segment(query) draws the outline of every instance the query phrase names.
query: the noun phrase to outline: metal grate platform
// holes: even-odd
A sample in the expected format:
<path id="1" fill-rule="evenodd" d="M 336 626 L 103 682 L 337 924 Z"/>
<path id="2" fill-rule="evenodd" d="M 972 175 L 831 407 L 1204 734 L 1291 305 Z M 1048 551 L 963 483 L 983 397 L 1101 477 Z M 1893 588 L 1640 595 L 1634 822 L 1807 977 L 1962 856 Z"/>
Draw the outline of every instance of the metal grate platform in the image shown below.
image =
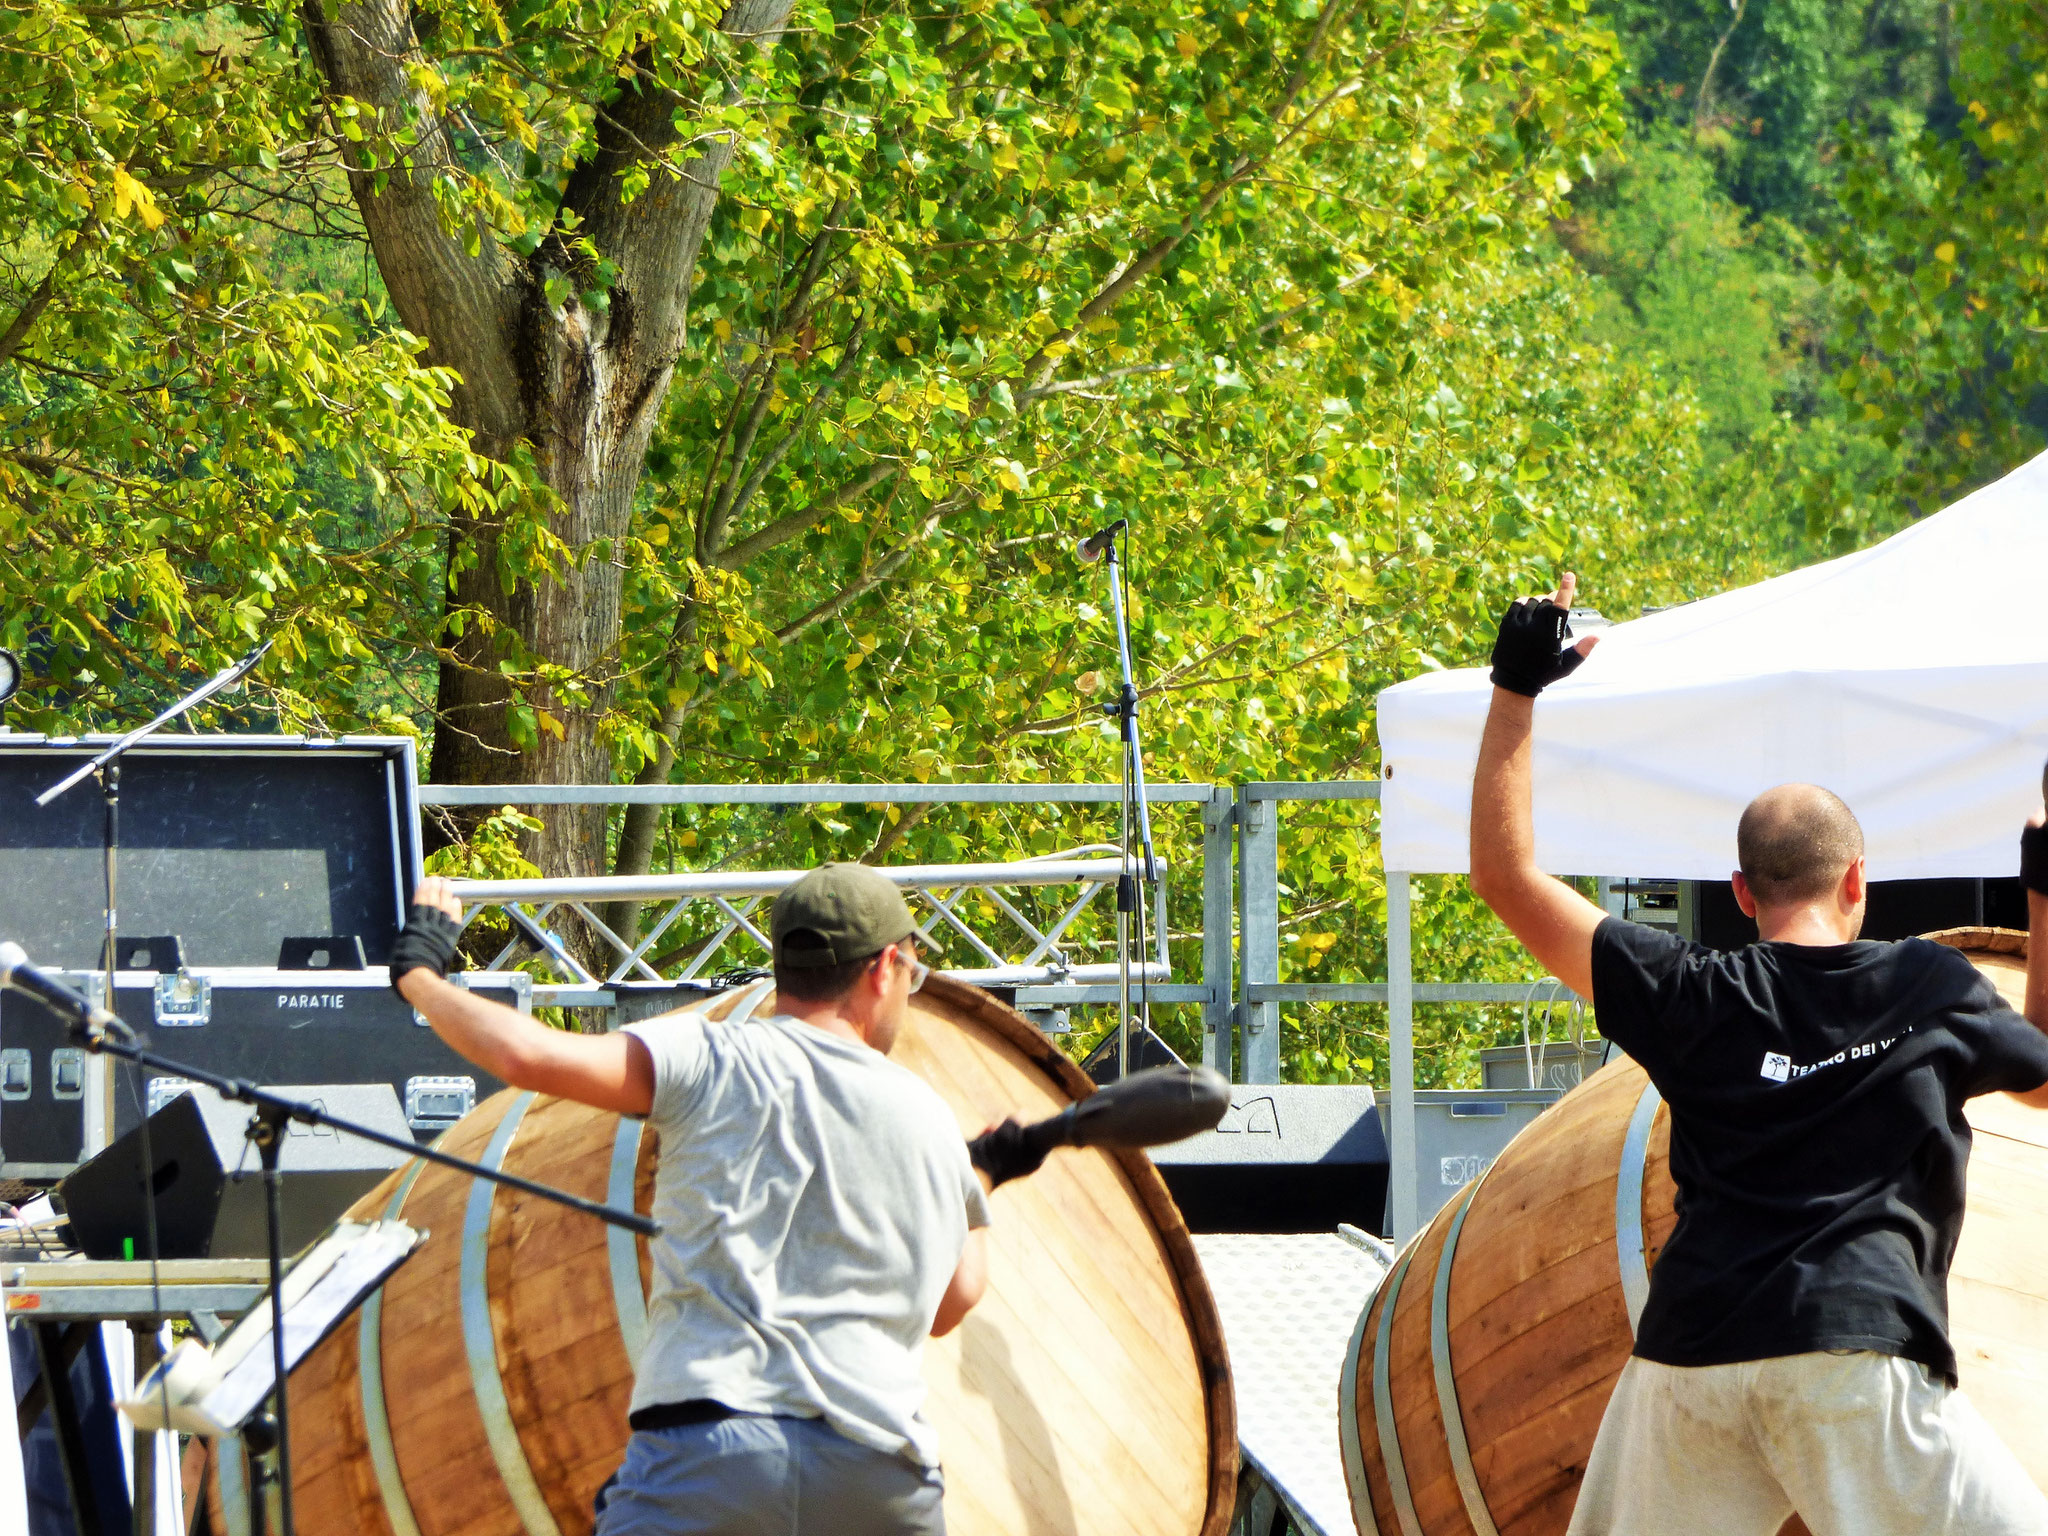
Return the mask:
<path id="1" fill-rule="evenodd" d="M 1236 1390 L 1240 1442 L 1245 1462 L 1273 1487 L 1302 1536 L 1352 1536 L 1354 1523 L 1338 1437 L 1339 1372 L 1357 1320 L 1384 1275 L 1389 1252 L 1374 1238 L 1326 1233 L 1305 1234 L 1198 1234 L 1193 1237 L 1222 1318 Z"/>

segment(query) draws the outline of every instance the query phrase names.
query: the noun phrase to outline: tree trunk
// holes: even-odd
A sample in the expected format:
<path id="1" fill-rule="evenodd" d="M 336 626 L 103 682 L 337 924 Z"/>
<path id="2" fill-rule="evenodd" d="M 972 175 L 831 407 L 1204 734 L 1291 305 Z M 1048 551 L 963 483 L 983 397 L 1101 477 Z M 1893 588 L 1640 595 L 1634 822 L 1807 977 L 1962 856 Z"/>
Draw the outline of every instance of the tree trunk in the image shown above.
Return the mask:
<path id="1" fill-rule="evenodd" d="M 523 260 L 486 234 L 474 255 L 444 225 L 432 189 L 437 176 L 465 176 L 441 114 L 410 69 L 423 58 L 407 0 L 357 0 L 327 14 L 328 0 L 305 0 L 302 18 L 312 54 L 331 94 L 373 108 L 383 131 L 409 134 L 403 161 L 373 164 L 359 144 L 342 144 L 351 182 L 383 279 L 406 326 L 428 340 L 428 360 L 459 373 L 450 415 L 475 433 L 478 450 L 502 460 L 517 443 L 530 445 L 542 481 L 554 494 L 550 530 L 571 553 L 554 572 L 505 586 L 498 564 L 500 526 L 484 519 L 451 525 L 449 609 L 472 615 L 444 630 L 431 775 L 436 782 L 608 784 L 613 764 L 601 728 L 611 705 L 622 615 L 623 572 L 616 552 L 629 531 L 643 460 L 683 343 L 691 276 L 734 146 L 730 139 L 709 141 L 677 170 L 678 122 L 691 103 L 650 83 L 642 56 L 600 113 L 593 143 L 561 195 L 575 232 L 613 265 L 607 303 L 587 305 L 596 271 L 560 226 Z M 592 875 L 605 869 L 606 813 L 602 807 L 550 807 L 529 854 L 548 875 Z M 736 0 L 719 25 L 751 46 L 773 46 L 792 0 Z M 501 664 L 529 659 L 567 675 L 561 686 L 508 677 Z M 521 743 L 507 716 L 517 688 L 536 711 L 535 739 Z M 557 309 L 545 300 L 548 276 L 566 273 L 577 293 Z M 705 72 L 712 99 L 737 89 L 723 64 Z M 645 190 L 628 202 L 622 177 L 638 165 L 650 172 Z"/>

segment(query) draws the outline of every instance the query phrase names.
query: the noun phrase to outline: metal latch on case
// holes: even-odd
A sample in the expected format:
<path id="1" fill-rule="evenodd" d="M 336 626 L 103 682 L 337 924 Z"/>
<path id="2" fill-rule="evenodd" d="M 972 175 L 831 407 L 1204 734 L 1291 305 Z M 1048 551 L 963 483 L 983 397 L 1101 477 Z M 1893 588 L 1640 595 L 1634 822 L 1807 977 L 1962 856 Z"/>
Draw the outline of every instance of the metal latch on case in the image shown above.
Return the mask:
<path id="1" fill-rule="evenodd" d="M 202 1026 L 210 1023 L 212 984 L 209 977 L 182 970 L 158 975 L 154 990 L 154 1020 L 159 1027 L 183 1027 Z"/>
<path id="2" fill-rule="evenodd" d="M 75 1048 L 60 1048 L 51 1052 L 51 1094 L 54 1099 L 73 1100 L 83 1098 L 85 1080 L 86 1052 Z"/>
<path id="3" fill-rule="evenodd" d="M 476 1096 L 476 1080 L 466 1076 L 417 1076 L 406 1080 L 404 1096 L 405 1113 L 409 1126 L 415 1130 L 444 1130 L 456 1123 L 474 1107 Z"/>
<path id="4" fill-rule="evenodd" d="M 29 1098 L 32 1088 L 32 1054 L 27 1049 L 11 1048 L 0 1052 L 0 1100 L 15 1101 Z"/>

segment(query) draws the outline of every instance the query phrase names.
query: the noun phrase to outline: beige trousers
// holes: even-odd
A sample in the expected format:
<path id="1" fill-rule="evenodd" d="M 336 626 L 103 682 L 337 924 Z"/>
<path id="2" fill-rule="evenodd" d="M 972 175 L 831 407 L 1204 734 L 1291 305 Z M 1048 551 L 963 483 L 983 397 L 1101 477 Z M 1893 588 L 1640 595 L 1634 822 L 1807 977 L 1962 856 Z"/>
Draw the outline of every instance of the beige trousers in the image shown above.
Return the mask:
<path id="1" fill-rule="evenodd" d="M 2048 1499 L 1966 1398 L 1914 1362 L 1869 1352 L 1829 1352 L 1689 1369 L 1630 1358 L 1605 1412 L 1570 1525 L 1569 1536 L 1773 1536 L 1796 1510 L 1816 1536 L 2048 1536 Z"/>

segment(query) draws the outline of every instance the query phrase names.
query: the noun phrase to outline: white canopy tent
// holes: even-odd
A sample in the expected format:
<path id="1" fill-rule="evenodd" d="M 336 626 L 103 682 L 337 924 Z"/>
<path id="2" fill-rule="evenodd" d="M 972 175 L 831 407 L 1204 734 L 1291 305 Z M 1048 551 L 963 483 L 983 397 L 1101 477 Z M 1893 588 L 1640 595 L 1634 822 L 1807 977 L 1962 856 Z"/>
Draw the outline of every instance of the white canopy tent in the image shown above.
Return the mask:
<path id="1" fill-rule="evenodd" d="M 1540 697 L 1534 717 L 1535 821 L 1539 862 L 1555 872 L 1723 879 L 1734 866 L 1734 830 L 1741 808 L 1761 789 L 1793 779 L 1819 783 L 1842 795 L 1864 825 L 1872 879 L 2014 874 L 2020 823 L 2039 806 L 2043 757 L 2048 754 L 2048 454 L 1994 484 L 1862 552 L 1607 629 L 1583 667 Z M 1379 695 L 1385 867 L 1412 872 L 1465 872 L 1471 778 L 1491 690 L 1483 667 L 1418 676 Z M 1586 599 L 1598 605 L 1599 571 L 1582 572 Z"/>
<path id="2" fill-rule="evenodd" d="M 1819 783 L 1842 795 L 1863 824 L 1873 879 L 2015 874 L 2019 826 L 2040 804 L 2043 760 L 2048 754 L 2048 454 L 1866 551 L 1607 629 L 1587 663 L 1543 694 L 1536 707 L 1533 759 L 1537 859 L 1556 873 L 1723 880 L 1735 865 L 1735 822 L 1758 791 L 1792 779 Z M 1393 1235 L 1398 1243 L 1417 1230 L 1409 874 L 1467 872 L 1470 790 L 1491 689 L 1484 667 L 1424 674 L 1379 695 L 1381 838 L 1387 876 Z M 1599 571 L 1581 572 L 1585 600 L 1599 602 Z"/>

